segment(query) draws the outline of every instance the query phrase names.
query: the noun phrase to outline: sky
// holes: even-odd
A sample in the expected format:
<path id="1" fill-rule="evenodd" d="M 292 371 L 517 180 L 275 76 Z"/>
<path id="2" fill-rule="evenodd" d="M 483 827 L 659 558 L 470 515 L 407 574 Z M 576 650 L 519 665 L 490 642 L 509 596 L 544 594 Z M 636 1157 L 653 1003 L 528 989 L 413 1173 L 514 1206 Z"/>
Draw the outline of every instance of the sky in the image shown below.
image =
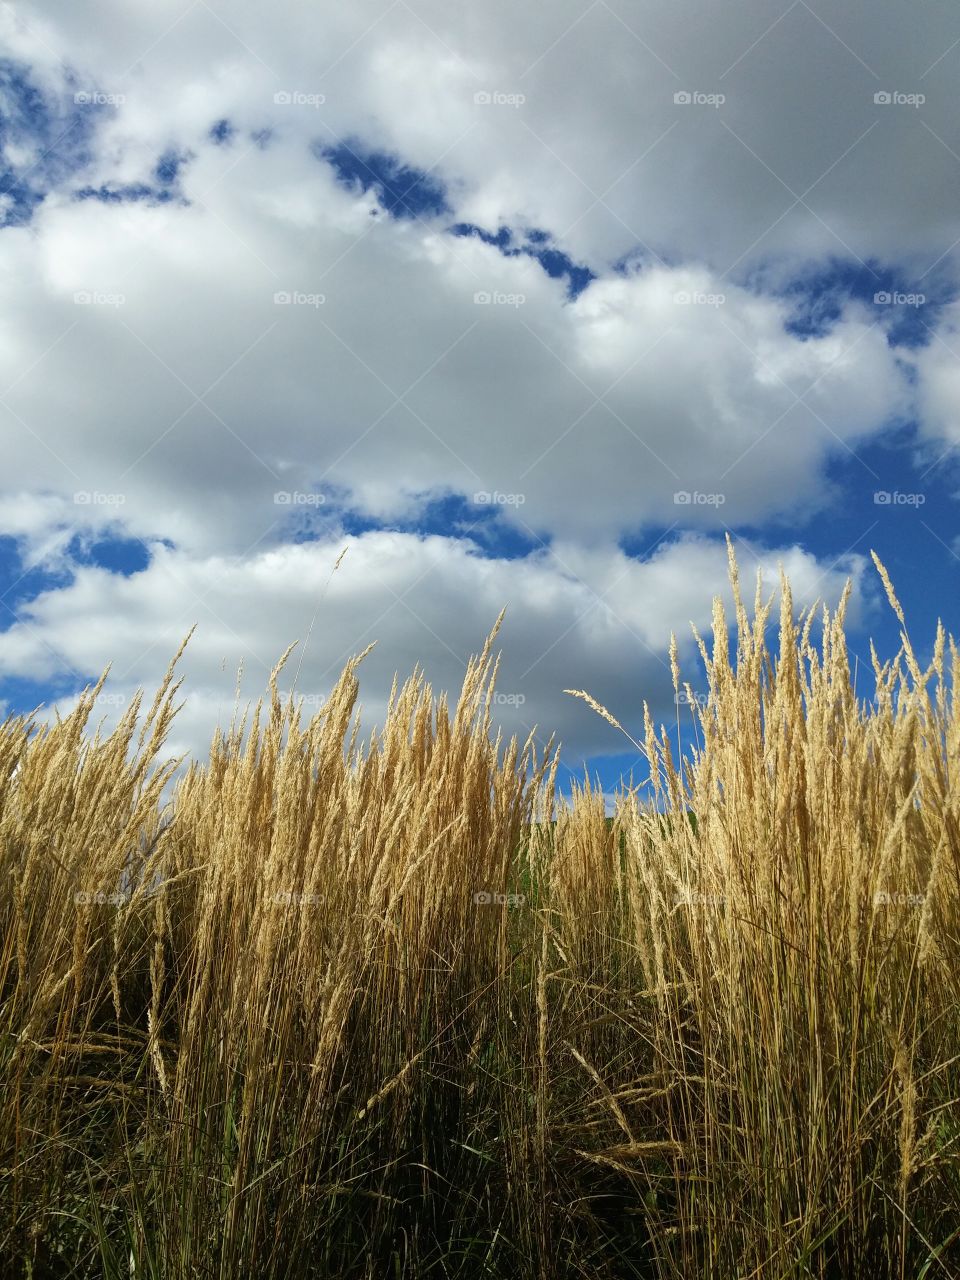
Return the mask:
<path id="1" fill-rule="evenodd" d="M 508 734 L 561 743 L 560 788 L 589 775 L 608 793 L 646 770 L 627 740 L 566 689 L 585 689 L 640 739 L 644 708 L 689 744 L 693 713 L 676 705 L 667 648 L 676 634 L 683 676 L 698 694 L 707 688 L 690 624 L 708 636 L 714 596 L 730 601 L 725 540 L 732 539 L 749 602 L 757 574 L 775 599 L 783 565 L 798 609 L 836 603 L 850 580 L 849 641 L 861 695 L 872 694 L 871 641 L 885 661 L 901 644 L 870 551 L 889 569 L 920 656 L 929 658 L 938 620 L 958 636 L 960 380 L 960 115 L 956 112 L 960 11 L 946 0 L 821 2 L 609 0 L 455 6 L 436 0 L 327 2 L 48 0 L 0 8 L 0 714 L 64 715 L 112 663 L 95 715 L 108 732 L 139 687 L 152 694 L 187 631 L 180 710 L 165 753 L 206 757 L 212 734 L 248 701 L 257 701 L 283 651 L 300 641 L 279 685 L 318 710 L 345 661 L 376 641 L 359 674 L 365 727 L 382 720 L 393 679 L 420 668 L 435 691 L 457 696 L 466 664 L 506 606 L 494 720 Z"/>

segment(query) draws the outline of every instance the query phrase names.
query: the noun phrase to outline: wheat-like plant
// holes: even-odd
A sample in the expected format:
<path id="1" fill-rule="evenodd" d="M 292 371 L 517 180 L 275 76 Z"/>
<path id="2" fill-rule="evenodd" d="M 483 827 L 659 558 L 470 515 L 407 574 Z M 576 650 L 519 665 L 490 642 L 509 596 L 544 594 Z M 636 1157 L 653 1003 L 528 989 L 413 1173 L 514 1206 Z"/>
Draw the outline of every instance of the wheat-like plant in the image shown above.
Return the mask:
<path id="1" fill-rule="evenodd" d="M 360 741 L 359 656 L 348 663 L 316 716 L 278 691 L 289 649 L 271 675 L 267 698 L 214 737 L 207 762 L 160 761 L 176 708 L 175 660 L 142 722 L 139 694 L 108 737 L 87 729 L 104 678 L 52 726 L 12 715 L 0 731 L 0 1274 L 36 1277 L 506 1278 L 922 1280 L 960 1276 L 960 653 L 940 627 L 930 668 L 921 670 L 887 571 L 876 565 L 903 630 L 901 653 L 883 666 L 874 653 L 875 697 L 856 699 L 843 628 L 849 590 L 836 610 L 796 614 L 788 581 L 781 577 L 778 645 L 767 648 L 773 600 L 745 609 L 731 547 L 736 653 L 718 600 L 711 648 L 695 632 L 710 695 L 692 708 L 700 744 L 681 758 L 648 709 L 633 733 L 586 691 L 574 690 L 647 760 L 649 790 L 623 789 L 612 820 L 588 778 L 558 804 L 556 748 L 492 735 L 496 623 L 451 709 L 417 671 L 392 691 L 384 724 Z M 676 640 L 670 654 L 675 689 L 682 689 Z"/>

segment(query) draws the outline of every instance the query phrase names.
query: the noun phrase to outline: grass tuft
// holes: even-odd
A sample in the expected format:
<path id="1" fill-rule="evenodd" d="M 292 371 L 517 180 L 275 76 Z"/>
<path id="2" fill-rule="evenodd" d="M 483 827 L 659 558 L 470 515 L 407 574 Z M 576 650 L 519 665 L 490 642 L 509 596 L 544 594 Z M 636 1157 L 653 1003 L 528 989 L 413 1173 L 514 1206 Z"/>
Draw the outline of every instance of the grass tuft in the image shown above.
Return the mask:
<path id="1" fill-rule="evenodd" d="M 834 614 L 795 616 L 788 580 L 782 577 L 778 645 L 767 649 L 771 601 L 745 611 L 731 547 L 736 653 L 718 600 L 711 649 L 697 636 L 710 696 L 692 706 L 701 745 L 679 761 L 647 711 L 635 745 L 650 765 L 650 800 L 622 790 L 612 822 L 589 780 L 558 804 L 555 750 L 490 735 L 497 625 L 469 667 L 454 709 L 416 673 L 392 694 L 383 727 L 359 743 L 357 656 L 312 720 L 277 691 L 283 656 L 255 713 L 214 738 L 206 764 L 192 764 L 161 803 L 177 762 L 160 758 L 176 709 L 175 658 L 142 724 L 139 694 L 108 738 L 86 732 L 104 678 L 53 726 L 15 715 L 0 726 L 0 1266 L 6 1276 L 184 1280 L 189 1277 L 492 1278 L 927 1280 L 960 1276 L 960 653 L 940 627 L 930 669 L 920 669 L 887 571 L 876 565 L 904 631 L 901 653 L 875 671 L 873 700 L 856 699 L 843 630 L 849 590 Z M 571 692 L 634 742 L 614 715 L 582 690 Z M 675 688 L 682 689 L 675 641 L 670 642 Z"/>

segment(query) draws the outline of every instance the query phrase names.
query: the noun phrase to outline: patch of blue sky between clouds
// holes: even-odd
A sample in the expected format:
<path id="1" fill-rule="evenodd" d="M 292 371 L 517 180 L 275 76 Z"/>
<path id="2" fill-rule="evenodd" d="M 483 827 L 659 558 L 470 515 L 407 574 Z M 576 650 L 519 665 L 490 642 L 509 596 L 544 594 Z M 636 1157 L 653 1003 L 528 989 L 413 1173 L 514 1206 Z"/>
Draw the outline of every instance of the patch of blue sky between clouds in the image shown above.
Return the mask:
<path id="1" fill-rule="evenodd" d="M 741 522 L 731 531 L 737 550 L 744 596 L 753 599 L 755 568 L 746 540 L 788 548 L 797 544 L 827 569 L 850 553 L 866 558 L 862 583 L 867 604 L 861 621 L 847 627 L 851 665 L 859 662 L 858 688 L 864 696 L 873 692 L 870 639 L 883 662 L 892 659 L 900 647 L 900 625 L 887 603 L 869 553 L 875 552 L 890 574 L 907 619 L 912 642 L 922 663 L 931 659 L 938 618 L 949 633 L 960 637 L 960 545 L 955 545 L 956 494 L 960 480 L 960 450 L 944 457 L 940 448 L 921 447 L 913 423 L 905 421 L 877 438 L 846 448 L 838 444 L 825 461 L 821 482 L 827 505 L 820 511 L 799 510 L 756 526 Z M 676 528 L 648 526 L 621 537 L 617 544 L 626 555 L 640 559 L 683 536 L 683 521 Z M 722 542 L 725 530 L 699 536 Z M 778 584 L 765 578 L 765 591 L 768 595 Z M 776 616 L 769 640 L 775 641 Z"/>
<path id="2" fill-rule="evenodd" d="M 188 206 L 190 201 L 182 194 L 180 187 L 181 171 L 193 157 L 191 152 L 181 152 L 172 148 L 164 152 L 157 161 L 150 176 L 152 180 L 121 184 L 102 184 L 98 187 L 84 186 L 73 193 L 76 201 L 93 200 L 109 204 L 144 202 L 155 205 L 171 203 Z"/>
<path id="3" fill-rule="evenodd" d="M 93 159 L 92 142 L 99 116 L 113 108 L 95 94 L 84 92 L 69 73 L 64 94 L 55 96 L 43 91 L 35 81 L 30 68 L 10 58 L 0 56 L 0 227 L 26 225 L 48 192 L 61 186 Z"/>
<path id="4" fill-rule="evenodd" d="M 0 715 L 28 715 L 63 698 L 80 693 L 84 687 L 95 682 L 80 674 L 60 673 L 40 681 L 19 677 L 8 677 L 0 681 Z"/>
<path id="5" fill-rule="evenodd" d="M 853 454 L 839 448 L 827 461 L 823 483 L 833 486 L 838 499 L 830 505 L 829 516 L 796 521 L 794 534 L 807 550 L 827 564 L 849 547 L 868 558 L 872 549 L 886 566 L 903 607 L 917 655 L 931 653 L 938 617 L 948 632 L 960 637 L 960 560 L 951 546 L 956 527 L 956 494 L 960 453 L 941 458 L 942 450 L 920 449 L 912 424 L 904 422 L 899 430 L 857 446 Z M 900 644 L 900 626 L 882 596 L 876 571 L 870 562 L 865 577 L 875 585 L 878 608 L 869 617 L 863 630 L 873 637 L 882 659 L 892 658 Z M 864 632 L 852 638 L 851 649 L 862 645 L 862 655 L 870 657 Z M 930 590 L 935 581 L 940 589 Z"/>
<path id="6" fill-rule="evenodd" d="M 143 571 L 149 566 L 151 555 L 149 547 L 139 539 L 114 536 L 95 535 L 91 537 L 76 534 L 67 548 L 67 554 L 75 565 L 101 568 L 124 577 L 128 577 Z"/>
<path id="7" fill-rule="evenodd" d="M 665 270 L 680 270 L 698 264 L 688 257 L 671 250 L 667 245 L 659 242 L 656 246 L 642 242 L 635 245 L 609 263 L 609 271 L 612 276 L 631 278 L 652 267 L 658 267 Z"/>
<path id="8" fill-rule="evenodd" d="M 70 586 L 78 568 L 95 567 L 123 577 L 129 577 L 148 568 L 151 557 L 150 548 L 138 538 L 131 538 L 107 531 L 75 532 L 58 555 L 55 569 L 47 562 L 31 566 L 25 563 L 17 539 L 9 535 L 0 535 L 0 631 L 7 630 L 16 620 L 18 610 L 43 594 Z M 164 538 L 163 544 L 172 548 L 173 544 Z"/>
<path id="9" fill-rule="evenodd" d="M 935 269 L 927 271 L 917 279 L 912 279 L 905 267 L 876 261 L 860 262 L 836 258 L 781 285 L 775 292 L 792 306 L 792 313 L 785 327 L 788 333 L 801 339 L 818 338 L 828 335 L 842 318 L 845 306 L 852 301 L 861 303 L 883 328 L 890 346 L 913 349 L 927 345 L 938 325 L 940 311 L 957 296 L 955 286 Z M 751 282 L 760 292 L 765 287 L 761 273 Z"/>
<path id="10" fill-rule="evenodd" d="M 17 621 L 18 609 L 48 591 L 68 585 L 73 577 L 66 566 L 59 562 L 56 571 L 47 566 L 28 567 L 23 563 L 17 539 L 9 535 L 0 535 L 0 632 L 8 630 Z M 0 681 L 0 696 L 7 698 L 14 705 L 21 705 L 13 699 Z"/>
<path id="11" fill-rule="evenodd" d="M 29 623 L 30 605 L 44 595 L 71 586 L 80 567 L 97 568 L 126 578 L 146 569 L 150 561 L 150 549 L 138 539 L 99 533 L 86 535 L 78 533 L 73 536 L 53 568 L 48 564 L 25 567 L 17 539 L 0 534 L 0 633 L 25 620 Z M 39 680 L 10 675 L 0 678 L 0 706 L 3 714 L 26 714 L 41 706 L 48 706 L 62 698 L 75 695 L 98 679 L 102 672 L 82 672 L 73 668 L 64 655 L 55 654 L 60 669 Z M 164 545 L 173 546 L 167 539 Z"/>
<path id="12" fill-rule="evenodd" d="M 869 602 L 862 626 L 846 626 L 847 656 L 853 689 L 860 702 L 875 703 L 875 681 L 870 650 L 871 639 L 882 664 L 891 661 L 901 648 L 900 626 L 888 602 L 875 569 L 871 563 L 861 584 Z M 594 787 L 608 796 L 608 812 L 613 812 L 612 798 L 618 791 L 634 788 L 641 803 L 651 803 L 655 797 L 646 760 L 620 732 L 610 726 L 610 751 L 585 757 L 564 751 L 557 781 L 566 795 L 574 783 L 582 788 L 585 769 Z M 701 657 L 688 652 L 680 663 L 680 691 L 674 698 L 675 707 L 651 711 L 658 743 L 665 728 L 675 766 L 683 756 L 685 769 L 705 744 L 700 717 L 708 707 L 709 686 Z M 925 586 L 912 572 L 909 552 L 900 563 L 878 551 L 880 558 L 891 573 L 896 592 L 905 609 L 913 647 L 922 668 L 932 661 L 937 612 L 930 601 L 921 609 Z M 742 539 L 735 537 L 741 590 L 751 620 L 756 581 L 756 568 Z M 763 600 L 775 599 L 765 632 L 767 649 L 775 660 L 779 649 L 779 582 L 763 575 Z M 644 742 L 644 726 L 639 716 L 631 717 L 625 708 L 607 707 L 637 742 Z M 810 632 L 811 645 L 818 654 L 823 654 L 822 600 Z M 735 630 L 729 633 L 729 658 L 734 672 L 738 665 Z M 709 654 L 714 645 L 709 630 L 700 630 Z M 804 550 L 817 552 L 812 540 L 802 539 Z M 957 635 L 957 628 L 944 616 L 945 630 Z M 677 637 L 682 647 L 692 633 L 688 629 Z M 732 607 L 726 610 L 728 625 L 733 623 Z M 827 552 L 835 560 L 835 546 Z M 831 613 L 837 602 L 830 601 Z"/>
<path id="13" fill-rule="evenodd" d="M 506 257 L 528 256 L 537 260 L 550 277 L 555 279 L 566 278 L 568 299 L 574 300 L 598 277 L 590 268 L 576 262 L 552 244 L 552 235 L 541 229 L 527 230 L 521 235 L 506 227 L 501 227 L 495 234 L 471 223 L 457 223 L 451 228 L 452 234 L 463 237 L 475 237 L 496 248 Z"/>
<path id="14" fill-rule="evenodd" d="M 421 171 L 406 165 L 398 158 L 382 152 L 365 151 L 361 144 L 352 139 L 336 146 L 314 144 L 314 154 L 333 168 L 339 182 L 347 189 L 367 192 L 373 187 L 384 210 L 398 219 L 437 216 L 450 213 L 445 191 L 441 183 Z"/>
<path id="15" fill-rule="evenodd" d="M 504 512 L 507 499 L 516 495 L 483 492 L 471 495 L 449 493 L 410 496 L 417 510 L 407 517 L 384 519 L 369 516 L 351 507 L 346 496 L 327 493 L 311 495 L 315 501 L 299 503 L 281 529 L 281 537 L 296 544 L 326 538 L 333 529 L 351 536 L 388 531 L 425 537 L 433 536 L 470 541 L 473 545 L 472 553 L 490 560 L 518 560 L 549 547 L 551 539 L 508 519 Z"/>
<path id="16" fill-rule="evenodd" d="M 608 816 L 614 814 L 614 798 L 625 791 L 634 790 L 641 805 L 651 806 L 656 799 L 646 759 L 634 749 L 601 757 L 576 758 L 564 753 L 561 745 L 561 760 L 557 775 L 558 789 L 567 798 L 575 785 L 583 790 L 586 775 L 594 791 L 604 791 Z M 681 751 L 689 758 L 690 748 L 698 744 L 702 746 L 702 734 L 690 727 L 689 722 L 681 719 Z M 675 766 L 678 762 L 676 722 L 665 725 L 670 740 Z M 623 726 L 639 741 L 643 741 L 643 725 L 630 723 Z M 626 743 L 625 738 L 611 726 L 610 735 Z M 689 718 L 691 708 L 683 707 L 681 711 Z M 611 706 L 610 712 L 619 719 L 621 714 Z M 659 741 L 660 723 L 655 721 Z"/>
<path id="17" fill-rule="evenodd" d="M 318 158 L 330 164 L 341 184 L 348 189 L 366 193 L 373 188 L 384 211 L 398 219 L 431 218 L 453 213 L 443 184 L 429 174 L 405 164 L 399 157 L 380 152 L 365 150 L 357 140 L 335 146 L 316 144 L 314 151 Z M 536 259 L 551 278 L 566 279 L 569 299 L 575 299 L 597 277 L 589 267 L 577 263 L 553 244 L 551 234 L 541 229 L 532 229 L 519 234 L 505 227 L 493 233 L 475 224 L 456 222 L 449 229 L 453 235 L 461 237 L 476 236 L 508 257 L 527 256 Z"/>
<path id="18" fill-rule="evenodd" d="M 224 146 L 228 145 L 232 142 L 236 135 L 237 131 L 234 125 L 227 118 L 222 118 L 214 123 L 209 130 L 209 138 L 213 141 L 215 145 Z"/>

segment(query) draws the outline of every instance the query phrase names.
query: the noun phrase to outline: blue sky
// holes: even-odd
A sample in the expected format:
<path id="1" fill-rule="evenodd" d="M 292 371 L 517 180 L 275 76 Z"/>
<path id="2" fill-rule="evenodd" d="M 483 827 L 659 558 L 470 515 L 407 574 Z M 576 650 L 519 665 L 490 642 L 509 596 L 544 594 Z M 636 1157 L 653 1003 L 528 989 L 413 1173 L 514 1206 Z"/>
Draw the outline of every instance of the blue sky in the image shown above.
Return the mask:
<path id="1" fill-rule="evenodd" d="M 848 575 L 855 583 L 849 637 L 863 695 L 872 692 L 868 642 L 889 659 L 900 641 L 869 556 L 875 550 L 895 581 L 918 652 L 929 655 L 938 618 L 957 635 L 960 302 L 957 285 L 960 131 L 953 106 L 960 22 L 937 4 L 848 6 L 840 17 L 798 0 L 778 14 L 756 1 L 723 15 L 704 0 L 683 16 L 672 5 L 558 4 L 550 10 L 492 4 L 470 19 L 440 4 L 279 7 L 270 21 L 253 6 L 159 4 L 140 15 L 85 1 L 41 20 L 27 7 L 4 10 L 0 74 L 0 432 L 0 710 L 61 710 L 112 661 L 108 725 L 139 685 L 152 689 L 189 626 L 198 625 L 182 663 L 187 701 L 168 748 L 204 755 L 215 725 L 229 718 L 241 662 L 244 698 L 257 699 L 278 656 L 315 621 L 296 687 L 316 707 L 348 656 L 378 640 L 362 671 L 364 720 L 377 722 L 393 679 L 420 665 L 435 688 L 456 693 L 465 665 L 505 604 L 498 720 L 508 733 L 560 736 L 563 786 L 586 768 L 609 790 L 638 763 L 612 729 L 563 689 L 587 688 L 639 738 L 644 700 L 658 721 L 676 724 L 666 648 L 676 631 L 685 677 L 704 688 L 689 624 L 708 632 L 712 596 L 727 593 L 725 537 L 734 539 L 747 596 L 759 567 L 770 592 L 784 563 L 799 604 L 836 603 Z"/>

